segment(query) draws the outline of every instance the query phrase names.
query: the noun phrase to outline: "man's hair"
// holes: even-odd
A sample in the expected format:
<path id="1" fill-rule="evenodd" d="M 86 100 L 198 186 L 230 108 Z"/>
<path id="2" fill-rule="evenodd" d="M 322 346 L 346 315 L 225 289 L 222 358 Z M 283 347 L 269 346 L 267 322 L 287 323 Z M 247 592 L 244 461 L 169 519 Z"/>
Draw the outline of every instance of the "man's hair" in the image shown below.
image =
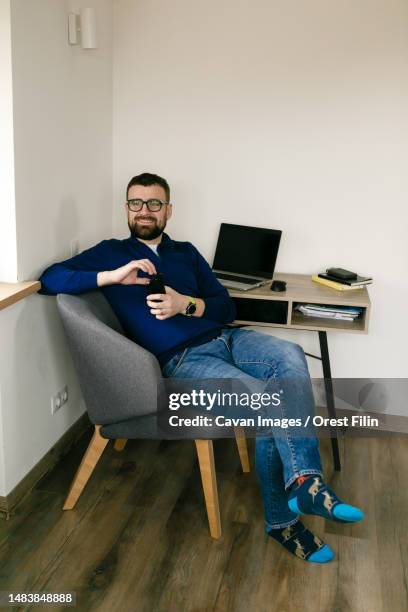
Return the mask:
<path id="1" fill-rule="evenodd" d="M 170 200 L 170 187 L 165 179 L 155 174 L 146 172 L 139 175 L 133 177 L 130 181 L 127 187 L 126 194 L 127 200 L 129 195 L 129 190 L 132 186 L 137 185 L 147 186 L 158 185 L 164 189 L 166 196 L 166 201 L 169 202 Z"/>

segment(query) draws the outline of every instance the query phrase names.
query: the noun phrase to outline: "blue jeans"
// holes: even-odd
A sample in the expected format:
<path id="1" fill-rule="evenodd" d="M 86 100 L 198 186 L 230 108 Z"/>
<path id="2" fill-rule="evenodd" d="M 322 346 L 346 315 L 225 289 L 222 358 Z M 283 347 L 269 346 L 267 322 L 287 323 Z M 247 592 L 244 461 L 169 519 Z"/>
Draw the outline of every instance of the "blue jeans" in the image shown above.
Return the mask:
<path id="1" fill-rule="evenodd" d="M 279 407 L 273 407 L 273 416 L 281 418 L 301 418 L 304 423 L 307 416 L 314 414 L 314 400 L 308 367 L 303 350 L 299 345 L 251 330 L 238 328 L 226 328 L 219 337 L 199 346 L 188 348 L 172 357 L 163 367 L 164 377 L 207 379 L 227 378 L 234 379 L 238 378 L 250 385 L 251 381 L 282 379 L 290 380 L 290 388 L 281 401 Z M 290 429 L 280 431 L 279 435 L 256 436 L 256 468 L 264 504 L 266 532 L 272 528 L 282 528 L 294 523 L 299 517 L 288 508 L 288 489 L 298 476 L 309 474 L 322 474 L 318 440 L 314 433 L 313 425 L 308 425 L 301 437 Z"/>

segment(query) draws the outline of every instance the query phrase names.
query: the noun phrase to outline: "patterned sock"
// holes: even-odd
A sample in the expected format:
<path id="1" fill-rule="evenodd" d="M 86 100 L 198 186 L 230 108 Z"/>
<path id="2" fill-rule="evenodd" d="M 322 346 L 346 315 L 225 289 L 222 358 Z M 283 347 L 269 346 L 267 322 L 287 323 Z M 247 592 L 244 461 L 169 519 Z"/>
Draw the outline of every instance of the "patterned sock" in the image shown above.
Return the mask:
<path id="1" fill-rule="evenodd" d="M 330 487 L 324 483 L 321 477 L 312 475 L 304 479 L 299 478 L 299 484 L 297 484 L 290 490 L 288 504 L 290 509 L 297 514 L 309 514 L 321 516 L 339 522 L 343 522 L 350 523 L 359 521 L 364 518 L 364 513 L 358 508 L 352 506 L 341 501 Z"/>
<path id="2" fill-rule="evenodd" d="M 289 552 L 302 559 L 309 562 L 320 563 L 326 563 L 332 560 L 335 555 L 331 548 L 306 528 L 300 520 L 294 524 L 282 529 L 272 529 L 268 531 L 268 535 L 285 547 Z"/>

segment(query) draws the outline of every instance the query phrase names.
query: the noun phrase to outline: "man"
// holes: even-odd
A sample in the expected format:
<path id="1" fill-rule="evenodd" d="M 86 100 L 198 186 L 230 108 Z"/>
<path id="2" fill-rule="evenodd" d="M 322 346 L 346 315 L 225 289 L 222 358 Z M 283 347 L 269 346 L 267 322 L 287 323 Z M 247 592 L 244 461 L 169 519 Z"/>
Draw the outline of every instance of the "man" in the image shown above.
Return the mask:
<path id="1" fill-rule="evenodd" d="M 191 243 L 172 241 L 163 231 L 172 214 L 169 186 L 166 180 L 154 174 L 144 173 L 131 179 L 128 185 L 126 207 L 130 237 L 124 240 L 106 240 L 72 258 L 49 267 L 41 277 L 42 293 L 52 295 L 59 293 L 78 294 L 100 288 L 115 312 L 128 337 L 156 355 L 165 377 L 203 379 L 230 378 L 249 382 L 259 380 L 288 379 L 291 383 L 279 407 L 281 417 L 305 420 L 315 410 L 310 378 L 304 353 L 299 345 L 250 330 L 225 327 L 234 320 L 235 312 L 233 303 L 224 287 L 219 283 L 208 264 Z M 330 487 L 323 482 L 318 441 L 310 425 L 301 437 L 287 428 L 284 435 L 256 437 L 256 466 L 264 503 L 266 532 L 290 552 L 309 562 L 326 563 L 334 557 L 333 551 L 299 521 L 299 514 L 317 515 L 339 522 L 354 522 L 363 519 L 362 511 L 341 501 Z M 166 292 L 147 295 L 146 286 L 157 272 L 163 273 Z"/>

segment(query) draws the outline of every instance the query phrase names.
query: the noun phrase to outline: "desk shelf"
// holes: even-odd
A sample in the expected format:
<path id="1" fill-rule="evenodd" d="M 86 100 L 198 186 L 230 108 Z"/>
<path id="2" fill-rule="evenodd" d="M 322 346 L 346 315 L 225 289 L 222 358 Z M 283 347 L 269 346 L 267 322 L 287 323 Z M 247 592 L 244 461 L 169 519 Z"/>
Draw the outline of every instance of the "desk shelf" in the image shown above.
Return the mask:
<path id="1" fill-rule="evenodd" d="M 311 329 L 316 330 L 317 328 L 321 331 L 339 331 L 356 332 L 365 333 L 365 312 L 363 311 L 362 317 L 352 321 L 348 321 L 315 317 L 308 317 L 297 311 L 293 311 L 292 318 L 289 327 L 299 329 Z"/>
<path id="2" fill-rule="evenodd" d="M 228 291 L 236 303 L 238 314 L 235 323 L 260 326 L 320 331 L 336 331 L 356 333 L 368 333 L 370 306 L 371 306 L 367 288 L 341 292 L 324 286 L 312 281 L 310 276 L 294 274 L 276 274 L 273 279 L 284 280 L 287 284 L 287 291 L 279 293 L 275 293 L 270 290 L 269 284 L 247 292 L 232 290 Z M 306 304 L 308 303 L 318 305 L 357 306 L 362 308 L 362 313 L 359 318 L 353 321 L 348 321 L 315 317 L 307 317 L 295 309 L 296 304 Z"/>

